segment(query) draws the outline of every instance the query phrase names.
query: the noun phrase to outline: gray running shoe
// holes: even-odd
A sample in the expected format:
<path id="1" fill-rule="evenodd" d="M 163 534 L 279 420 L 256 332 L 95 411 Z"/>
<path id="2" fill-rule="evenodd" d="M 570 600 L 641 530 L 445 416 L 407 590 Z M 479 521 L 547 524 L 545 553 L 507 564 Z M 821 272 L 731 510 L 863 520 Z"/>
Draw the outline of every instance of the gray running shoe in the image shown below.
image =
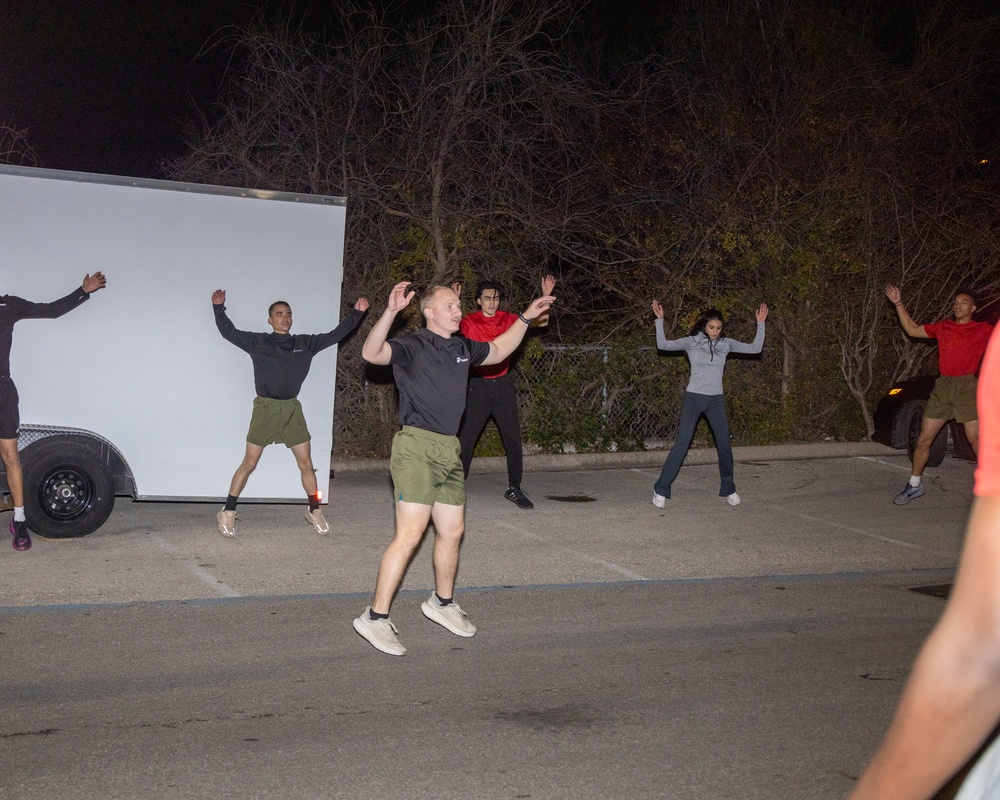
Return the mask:
<path id="1" fill-rule="evenodd" d="M 473 637 L 477 631 L 476 627 L 469 621 L 466 614 L 457 603 L 453 602 L 445 606 L 439 604 L 433 592 L 431 597 L 421 605 L 421 611 L 427 618 L 441 625 L 454 634 L 463 637 Z"/>
<path id="2" fill-rule="evenodd" d="M 222 508 L 217 515 L 217 528 L 220 534 L 230 539 L 235 536 L 235 522 L 238 514 L 234 511 L 228 511 Z"/>
<path id="3" fill-rule="evenodd" d="M 925 492 L 924 487 L 922 483 L 915 487 L 908 483 L 900 493 L 895 496 L 893 503 L 897 505 L 905 505 L 913 499 L 923 496 Z"/>
<path id="4" fill-rule="evenodd" d="M 652 500 L 652 504 L 656 507 L 661 509 L 665 508 L 665 502 L 667 498 L 659 494 L 654 491 Z"/>
<path id="5" fill-rule="evenodd" d="M 395 656 L 403 656 L 407 651 L 397 638 L 398 628 L 388 619 L 372 620 L 369 615 L 370 607 L 367 607 L 360 617 L 354 620 L 353 625 L 356 631 L 378 650 L 384 653 Z"/>
<path id="6" fill-rule="evenodd" d="M 305 512 L 305 519 L 314 529 L 319 534 L 324 535 L 329 533 L 330 527 L 325 518 L 321 509 L 317 508 L 315 511 L 311 511 L 307 508 Z"/>
<path id="7" fill-rule="evenodd" d="M 730 506 L 735 507 L 741 503 L 741 499 L 738 494 L 734 492 L 726 497 L 727 501 Z"/>

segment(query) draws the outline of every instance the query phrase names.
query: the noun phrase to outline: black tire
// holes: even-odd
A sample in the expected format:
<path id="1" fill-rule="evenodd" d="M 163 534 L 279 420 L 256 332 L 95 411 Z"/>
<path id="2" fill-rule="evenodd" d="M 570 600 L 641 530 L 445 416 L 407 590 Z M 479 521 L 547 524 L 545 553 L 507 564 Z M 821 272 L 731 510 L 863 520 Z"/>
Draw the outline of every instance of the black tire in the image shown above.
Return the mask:
<path id="1" fill-rule="evenodd" d="M 912 400 L 903 404 L 896 413 L 893 420 L 892 437 L 893 447 L 900 449 L 906 448 L 912 461 L 912 447 L 920 430 L 923 414 L 926 404 L 925 400 Z"/>
<path id="2" fill-rule="evenodd" d="M 29 529 L 43 537 L 54 538 L 70 538 L 86 536 L 101 527 L 111 514 L 115 500 L 113 479 L 109 469 L 92 449 L 86 445 L 60 438 L 46 438 L 32 444 L 22 452 L 25 492 L 25 510 Z"/>
<path id="3" fill-rule="evenodd" d="M 926 406 L 925 400 L 914 400 L 906 403 L 901 407 L 895 418 L 893 428 L 893 442 L 905 441 L 907 453 L 912 463 L 915 446 L 921 428 L 924 410 Z M 932 467 L 939 467 L 946 456 L 948 437 L 947 424 L 941 430 L 931 446 L 927 466 Z"/>

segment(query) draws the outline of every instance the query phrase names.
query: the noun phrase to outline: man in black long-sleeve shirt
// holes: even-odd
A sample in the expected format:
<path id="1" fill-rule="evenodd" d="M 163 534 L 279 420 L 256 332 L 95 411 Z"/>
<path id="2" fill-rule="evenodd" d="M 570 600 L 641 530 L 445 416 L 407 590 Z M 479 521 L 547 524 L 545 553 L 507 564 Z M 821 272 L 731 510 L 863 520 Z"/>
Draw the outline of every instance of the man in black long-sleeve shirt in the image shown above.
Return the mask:
<path id="1" fill-rule="evenodd" d="M 233 477 L 225 507 L 217 513 L 217 530 L 225 537 L 235 536 L 236 505 L 240 494 L 268 444 L 282 442 L 295 456 L 309 504 L 305 514 L 306 521 L 320 534 L 329 533 L 329 527 L 320 508 L 320 496 L 311 456 L 310 437 L 297 396 L 308 373 L 312 359 L 319 352 L 338 343 L 357 327 L 369 305 L 367 299 L 359 297 L 351 314 L 332 331 L 317 335 L 291 335 L 292 315 L 290 306 L 283 301 L 274 302 L 269 309 L 268 323 L 272 326 L 272 333 L 238 331 L 225 313 L 225 290 L 216 290 L 212 296 L 216 324 L 223 337 L 250 355 L 253 363 L 256 394 L 244 458 Z"/>
<path id="2" fill-rule="evenodd" d="M 87 300 L 92 293 L 106 286 L 106 279 L 100 271 L 90 275 L 86 275 L 80 287 L 65 297 L 50 303 L 34 303 L 12 295 L 0 296 L 0 453 L 6 472 L 6 478 L 14 509 L 14 517 L 9 528 L 13 538 L 12 544 L 15 550 L 25 551 L 32 547 L 24 511 L 23 475 L 17 448 L 20 421 L 19 414 L 19 398 L 16 387 L 10 375 L 10 356 L 14 323 L 24 319 L 57 318 L 74 309 Z"/>

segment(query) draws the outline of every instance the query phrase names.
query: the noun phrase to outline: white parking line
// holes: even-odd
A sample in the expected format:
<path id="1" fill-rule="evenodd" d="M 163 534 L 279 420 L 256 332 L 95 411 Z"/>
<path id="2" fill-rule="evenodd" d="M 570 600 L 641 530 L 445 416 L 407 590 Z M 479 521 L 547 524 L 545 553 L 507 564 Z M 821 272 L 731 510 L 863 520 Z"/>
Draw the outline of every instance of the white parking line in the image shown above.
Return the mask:
<path id="1" fill-rule="evenodd" d="M 240 593 L 230 587 L 207 570 L 198 565 L 185 560 L 184 565 L 187 571 L 196 578 L 212 588 L 222 597 L 236 598 L 241 597 Z M 183 558 L 182 554 L 168 541 L 159 534 L 151 534 L 150 538 L 166 551 Z"/>
<path id="2" fill-rule="evenodd" d="M 570 555 L 582 561 L 596 564 L 633 580 L 640 581 L 648 581 L 652 579 L 633 572 L 622 566 L 584 553 L 576 549 L 554 544 L 544 537 L 514 525 L 498 520 L 496 524 L 535 542 L 542 544 L 550 549 Z"/>
<path id="3" fill-rule="evenodd" d="M 903 465 L 887 462 L 877 457 L 861 456 L 857 456 L 858 460 L 863 460 L 900 470 L 909 472 L 912 469 L 908 461 Z"/>

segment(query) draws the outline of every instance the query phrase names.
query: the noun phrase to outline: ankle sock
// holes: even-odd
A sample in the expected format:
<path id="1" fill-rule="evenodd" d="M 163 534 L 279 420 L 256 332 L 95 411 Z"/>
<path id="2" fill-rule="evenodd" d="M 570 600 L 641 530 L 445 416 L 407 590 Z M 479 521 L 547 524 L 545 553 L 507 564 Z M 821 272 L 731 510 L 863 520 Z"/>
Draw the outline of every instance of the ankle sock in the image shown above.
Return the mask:
<path id="1" fill-rule="evenodd" d="M 439 606 L 446 606 L 452 604 L 454 598 L 452 597 L 445 599 L 435 592 L 434 595 Z"/>
<path id="2" fill-rule="evenodd" d="M 23 506 L 19 507 L 14 507 L 14 522 L 25 522 L 26 520 Z"/>
<path id="3" fill-rule="evenodd" d="M 375 621 L 381 619 L 388 619 L 390 614 L 381 614 L 369 609 L 368 616 L 371 621 Z"/>
<path id="4" fill-rule="evenodd" d="M 909 480 L 909 485 L 913 487 L 917 487 L 921 485 L 922 480 L 921 476 L 914 476 L 912 474 Z"/>
<path id="5" fill-rule="evenodd" d="M 309 510 L 310 512 L 314 511 L 318 509 L 320 505 L 320 496 L 318 492 L 316 493 L 307 495 L 309 504 Z"/>
<path id="6" fill-rule="evenodd" d="M 224 510 L 229 511 L 235 511 L 239 497 L 240 496 L 228 495 L 225 505 Z"/>

